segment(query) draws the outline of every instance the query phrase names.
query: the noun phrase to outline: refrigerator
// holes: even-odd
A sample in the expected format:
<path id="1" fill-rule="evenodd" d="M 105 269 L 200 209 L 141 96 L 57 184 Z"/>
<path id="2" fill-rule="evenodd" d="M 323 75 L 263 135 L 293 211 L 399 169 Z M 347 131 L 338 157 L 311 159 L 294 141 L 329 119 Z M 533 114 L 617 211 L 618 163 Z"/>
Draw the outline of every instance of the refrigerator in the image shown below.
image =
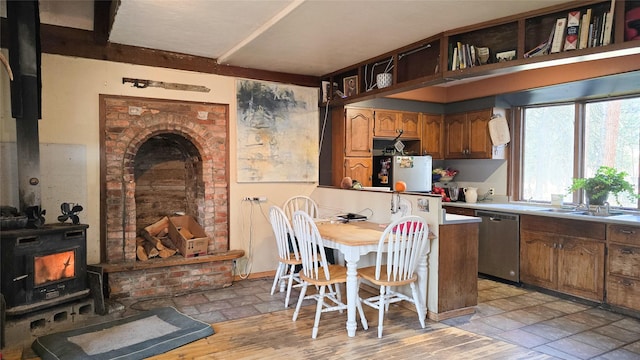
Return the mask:
<path id="1" fill-rule="evenodd" d="M 406 192 L 431 192 L 432 188 L 432 156 L 383 155 L 373 157 L 373 174 L 372 185 L 375 187 L 389 187 L 392 191 L 396 181 L 404 181 L 407 186 Z"/>

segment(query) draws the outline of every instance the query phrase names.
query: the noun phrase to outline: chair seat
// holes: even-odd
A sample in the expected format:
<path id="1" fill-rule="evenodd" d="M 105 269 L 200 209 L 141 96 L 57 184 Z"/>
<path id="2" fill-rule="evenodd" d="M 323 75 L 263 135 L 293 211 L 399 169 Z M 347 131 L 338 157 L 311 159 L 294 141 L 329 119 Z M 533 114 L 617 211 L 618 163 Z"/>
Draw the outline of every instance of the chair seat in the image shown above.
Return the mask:
<path id="1" fill-rule="evenodd" d="M 358 273 L 362 278 L 371 282 L 376 285 L 381 286 L 400 286 L 409 284 L 413 282 L 417 281 L 417 274 L 415 274 L 410 278 L 405 280 L 399 281 L 390 281 L 386 280 L 388 277 L 387 271 L 385 266 L 381 267 L 380 275 L 380 279 L 378 281 L 375 276 L 376 270 L 376 266 L 367 267 L 358 269 Z"/>
<path id="2" fill-rule="evenodd" d="M 295 257 L 293 253 L 292 253 L 290 258 L 289 259 L 285 258 L 279 258 L 279 261 L 286 264 L 291 265 L 300 265 L 302 264 L 302 260 L 300 259 L 295 259 Z"/>
<path id="3" fill-rule="evenodd" d="M 324 274 L 324 271 L 322 267 L 319 270 L 319 279 L 310 278 L 305 276 L 303 272 L 300 272 L 300 279 L 314 285 L 320 286 L 325 285 L 329 285 L 339 283 L 346 283 L 347 276 L 345 267 L 338 265 L 331 265 L 331 264 L 327 266 L 329 271 L 329 280 L 327 280 Z"/>

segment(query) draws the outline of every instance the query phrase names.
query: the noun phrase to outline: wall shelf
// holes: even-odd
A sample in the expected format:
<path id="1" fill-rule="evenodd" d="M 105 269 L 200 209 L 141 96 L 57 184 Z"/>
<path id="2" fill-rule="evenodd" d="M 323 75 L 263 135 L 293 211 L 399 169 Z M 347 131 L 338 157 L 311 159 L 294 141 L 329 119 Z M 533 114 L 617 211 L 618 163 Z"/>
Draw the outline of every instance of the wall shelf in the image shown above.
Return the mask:
<path id="1" fill-rule="evenodd" d="M 344 98 L 337 97 L 335 92 L 330 93 L 330 106 L 341 106 L 352 103 L 382 97 L 423 87 L 461 80 L 471 81 L 488 76 L 505 75 L 521 71 L 631 55 L 640 54 L 640 39 L 625 39 L 625 14 L 632 9 L 640 8 L 640 0 L 615 0 L 614 22 L 611 28 L 611 44 L 602 46 L 595 46 L 525 58 L 524 54 L 547 40 L 558 18 L 565 17 L 572 11 L 580 11 L 580 18 L 589 8 L 593 16 L 602 18 L 604 13 L 610 9 L 612 4 L 610 0 L 591 0 L 589 1 L 571 2 L 444 32 L 321 77 L 323 81 L 333 82 L 340 91 L 344 91 L 342 82 L 345 77 L 358 75 L 359 91 L 356 95 Z M 457 43 L 489 48 L 490 55 L 487 63 L 452 70 L 453 50 L 459 47 Z M 393 76 L 392 85 L 381 89 L 374 86 L 376 76 L 387 69 Z M 507 61 L 497 61 L 496 53 L 514 51 L 514 59 Z"/>

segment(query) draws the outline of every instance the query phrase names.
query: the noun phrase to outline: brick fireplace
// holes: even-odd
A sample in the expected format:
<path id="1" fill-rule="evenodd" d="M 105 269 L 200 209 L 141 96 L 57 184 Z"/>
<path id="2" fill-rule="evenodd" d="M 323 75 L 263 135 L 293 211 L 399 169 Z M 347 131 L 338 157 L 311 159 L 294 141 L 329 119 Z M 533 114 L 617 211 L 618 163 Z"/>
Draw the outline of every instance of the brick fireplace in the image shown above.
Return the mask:
<path id="1" fill-rule="evenodd" d="M 233 259 L 242 256 L 242 251 L 230 251 L 228 233 L 228 105 L 130 97 L 100 95 L 101 173 L 101 269 L 108 297 L 148 297 L 179 294 L 195 290 L 220 288 L 231 284 Z M 165 259 L 136 260 L 136 239 L 141 229 L 162 218 L 178 213 L 193 216 L 209 237 L 207 255 L 191 258 L 176 255 Z"/>

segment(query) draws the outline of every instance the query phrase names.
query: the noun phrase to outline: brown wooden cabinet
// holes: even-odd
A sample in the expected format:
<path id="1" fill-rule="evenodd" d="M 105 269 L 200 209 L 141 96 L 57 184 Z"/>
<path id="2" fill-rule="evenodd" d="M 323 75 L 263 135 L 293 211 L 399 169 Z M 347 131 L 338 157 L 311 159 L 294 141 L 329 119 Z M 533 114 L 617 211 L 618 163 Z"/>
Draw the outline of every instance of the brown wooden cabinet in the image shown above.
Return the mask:
<path id="1" fill-rule="evenodd" d="M 429 318 L 438 321 L 457 316 L 473 313 L 478 300 L 477 276 L 478 268 L 478 245 L 479 223 L 439 225 L 438 271 L 438 304 L 437 313 L 429 312 Z"/>
<path id="2" fill-rule="evenodd" d="M 402 130 L 401 139 L 420 139 L 420 114 L 415 112 L 408 112 L 389 110 L 374 110 L 374 137 L 385 138 L 396 138 Z"/>
<path id="3" fill-rule="evenodd" d="M 607 270 L 606 293 L 606 302 L 612 305 L 623 307 L 634 310 L 640 311 L 640 227 L 624 225 L 610 224 L 607 227 L 607 241 L 608 247 Z"/>
<path id="4" fill-rule="evenodd" d="M 471 216 L 475 216 L 475 211 L 474 209 L 466 208 L 451 206 L 444 206 L 443 204 L 443 209 L 445 209 L 446 213 L 460 215 Z"/>
<path id="5" fill-rule="evenodd" d="M 520 273 L 521 281 L 525 283 L 596 301 L 604 301 L 605 224 L 601 223 L 536 216 L 521 216 L 520 223 Z"/>
<path id="6" fill-rule="evenodd" d="M 444 138 L 443 115 L 429 114 L 421 114 L 421 126 L 422 132 L 421 141 L 421 151 L 423 155 L 430 155 L 434 159 L 444 159 Z"/>
<path id="7" fill-rule="evenodd" d="M 492 116 L 492 108 L 483 110 L 445 115 L 444 119 L 445 149 L 444 157 L 450 159 L 470 158 L 477 159 L 490 159 L 492 156 L 492 145 L 489 133 L 488 123 Z"/>
<path id="8" fill-rule="evenodd" d="M 371 186 L 373 134 L 373 111 L 369 109 L 349 108 L 337 107 L 332 109 L 332 185 L 339 187 L 342 180 L 345 176 L 349 176 L 359 181 L 364 186 Z"/>

